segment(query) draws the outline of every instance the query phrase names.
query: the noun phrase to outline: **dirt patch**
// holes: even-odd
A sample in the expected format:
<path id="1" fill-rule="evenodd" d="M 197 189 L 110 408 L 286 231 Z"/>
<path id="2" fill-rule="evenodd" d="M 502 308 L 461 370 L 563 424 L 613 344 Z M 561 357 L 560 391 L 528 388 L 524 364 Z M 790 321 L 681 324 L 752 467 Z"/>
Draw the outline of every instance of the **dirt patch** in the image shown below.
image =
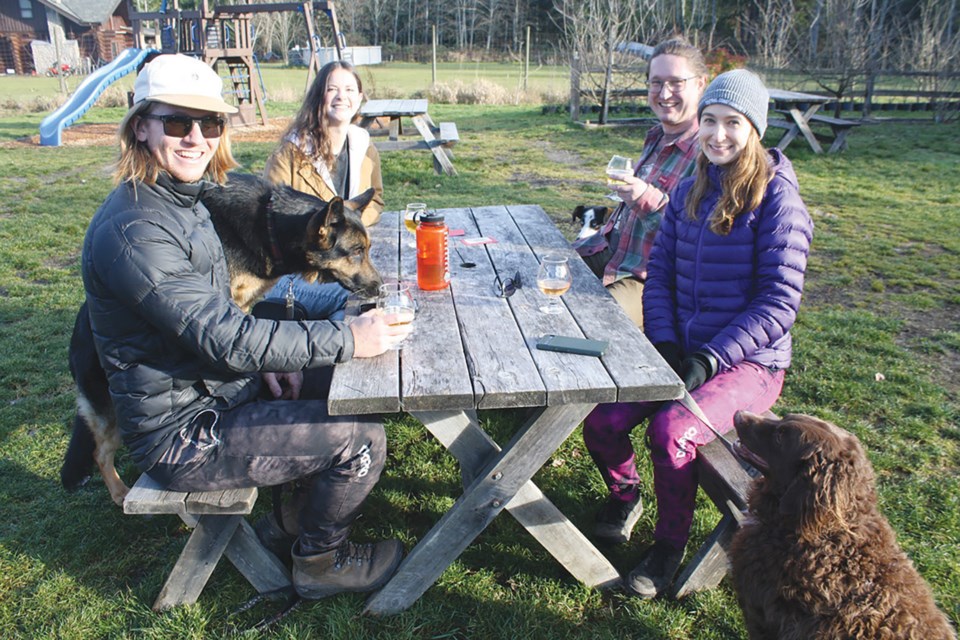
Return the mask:
<path id="1" fill-rule="evenodd" d="M 62 146 L 70 147 L 93 146 L 104 146 L 115 147 L 118 124 L 79 124 L 64 128 L 62 135 Z M 289 118 L 269 118 L 267 125 L 257 125 L 245 127 L 236 127 L 231 130 L 231 141 L 270 142 L 277 142 L 289 124 Z M 12 141 L 0 142 L 0 148 L 11 148 L 34 147 L 40 144 L 40 133 Z"/>
<path id="2" fill-rule="evenodd" d="M 543 150 L 546 159 L 552 162 L 573 167 L 579 167 L 583 165 L 583 161 L 580 155 L 574 152 L 556 148 L 549 142 L 543 141 L 535 142 L 535 146 Z"/>

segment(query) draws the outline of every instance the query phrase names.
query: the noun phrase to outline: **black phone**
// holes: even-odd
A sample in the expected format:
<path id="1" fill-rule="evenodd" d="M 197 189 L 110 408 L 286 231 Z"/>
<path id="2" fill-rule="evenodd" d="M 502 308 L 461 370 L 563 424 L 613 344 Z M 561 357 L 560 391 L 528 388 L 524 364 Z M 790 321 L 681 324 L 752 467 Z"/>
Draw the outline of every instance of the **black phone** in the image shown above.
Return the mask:
<path id="1" fill-rule="evenodd" d="M 582 338 L 552 335 L 543 335 L 536 343 L 537 348 L 543 350 L 571 353 L 598 357 L 603 355 L 609 343 L 604 341 Z"/>

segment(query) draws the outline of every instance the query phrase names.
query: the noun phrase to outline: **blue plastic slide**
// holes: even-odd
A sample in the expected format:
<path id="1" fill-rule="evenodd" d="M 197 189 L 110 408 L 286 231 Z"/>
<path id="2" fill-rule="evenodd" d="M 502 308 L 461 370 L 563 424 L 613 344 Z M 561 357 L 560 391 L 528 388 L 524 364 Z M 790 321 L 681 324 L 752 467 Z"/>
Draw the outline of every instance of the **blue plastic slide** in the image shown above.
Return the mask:
<path id="1" fill-rule="evenodd" d="M 154 53 L 154 49 L 141 50 L 137 48 L 128 48 L 121 52 L 113 61 L 94 71 L 79 85 L 68 101 L 45 118 L 40 125 L 40 144 L 46 146 L 60 146 L 63 128 L 72 124 L 78 119 L 92 106 L 107 87 L 129 73 L 136 71 L 138 66 L 149 54 Z"/>

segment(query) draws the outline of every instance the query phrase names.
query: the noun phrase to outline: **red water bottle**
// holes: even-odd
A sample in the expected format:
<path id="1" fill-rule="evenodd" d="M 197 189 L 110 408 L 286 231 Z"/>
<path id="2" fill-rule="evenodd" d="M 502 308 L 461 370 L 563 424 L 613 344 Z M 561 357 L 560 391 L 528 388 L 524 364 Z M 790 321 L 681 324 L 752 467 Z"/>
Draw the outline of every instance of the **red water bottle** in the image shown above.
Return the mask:
<path id="1" fill-rule="evenodd" d="M 441 213 L 429 212 L 420 216 L 416 234 L 417 270 L 417 283 L 419 288 L 423 290 L 439 290 L 449 286 L 450 277 L 448 251 L 448 229 L 444 221 L 444 217 Z"/>

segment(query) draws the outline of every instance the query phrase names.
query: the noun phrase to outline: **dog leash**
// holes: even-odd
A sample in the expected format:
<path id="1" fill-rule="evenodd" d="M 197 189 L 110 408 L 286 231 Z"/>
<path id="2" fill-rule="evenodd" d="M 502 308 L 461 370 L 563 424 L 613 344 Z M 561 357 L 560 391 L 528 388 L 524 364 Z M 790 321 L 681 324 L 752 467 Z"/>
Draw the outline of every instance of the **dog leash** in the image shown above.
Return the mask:
<path id="1" fill-rule="evenodd" d="M 737 455 L 734 445 L 727 439 L 725 435 L 715 428 L 691 395 L 688 390 L 684 389 L 683 395 L 677 401 L 687 409 L 709 429 L 722 443 L 725 447 L 744 468 L 750 477 L 757 477 L 760 473 L 755 468 Z"/>
<path id="2" fill-rule="evenodd" d="M 303 601 L 291 586 L 264 593 L 260 593 L 241 605 L 240 607 L 228 614 L 228 624 L 233 630 L 237 630 L 232 618 L 252 608 L 263 601 L 273 601 L 284 600 L 281 608 L 274 613 L 263 618 L 246 631 L 262 631 L 266 629 L 280 621 L 300 606 Z"/>
<path id="3" fill-rule="evenodd" d="M 680 404 L 690 411 L 694 416 L 707 426 L 710 431 L 718 438 L 731 453 L 735 455 L 734 446 L 726 437 L 726 436 L 713 426 L 711 422 L 690 394 L 688 390 L 684 389 L 683 395 L 678 400 Z"/>

